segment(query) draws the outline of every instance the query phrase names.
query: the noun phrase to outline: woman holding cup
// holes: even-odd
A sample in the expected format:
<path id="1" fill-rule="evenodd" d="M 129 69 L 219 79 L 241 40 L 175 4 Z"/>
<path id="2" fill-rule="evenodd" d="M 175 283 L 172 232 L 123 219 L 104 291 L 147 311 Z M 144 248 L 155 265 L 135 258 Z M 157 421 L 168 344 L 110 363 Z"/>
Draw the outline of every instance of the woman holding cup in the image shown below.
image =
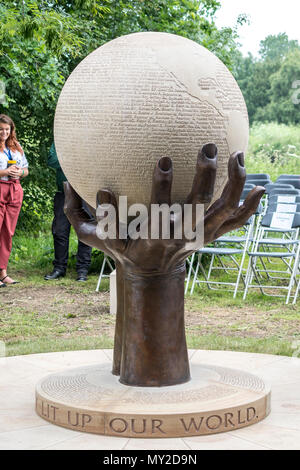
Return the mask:
<path id="1" fill-rule="evenodd" d="M 12 238 L 14 234 L 23 199 L 23 190 L 20 183 L 20 179 L 28 176 L 28 163 L 22 148 L 17 140 L 15 128 L 15 125 L 11 118 L 3 114 L 0 114 L 0 288 L 17 282 L 7 275 L 7 266 L 12 247 Z"/>

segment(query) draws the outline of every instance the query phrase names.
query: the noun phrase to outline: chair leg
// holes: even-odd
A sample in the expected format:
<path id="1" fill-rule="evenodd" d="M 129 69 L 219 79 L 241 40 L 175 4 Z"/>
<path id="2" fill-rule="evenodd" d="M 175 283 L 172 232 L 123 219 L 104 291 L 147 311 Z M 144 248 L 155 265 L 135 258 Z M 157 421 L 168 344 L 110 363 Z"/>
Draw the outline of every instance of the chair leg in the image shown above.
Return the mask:
<path id="1" fill-rule="evenodd" d="M 299 280 L 296 290 L 292 304 L 293 305 L 297 304 L 296 303 L 300 288 L 300 280 Z"/>
<path id="2" fill-rule="evenodd" d="M 210 277 L 212 270 L 213 265 L 215 257 L 214 253 L 213 255 L 212 253 L 211 260 L 207 276 L 207 278 L 205 279 L 209 280 L 210 278 Z"/>
<path id="3" fill-rule="evenodd" d="M 113 267 L 109 259 L 107 257 L 107 260 L 106 260 L 112 272 L 113 271 L 114 271 L 115 268 Z"/>
<path id="4" fill-rule="evenodd" d="M 257 274 L 256 269 L 255 271 L 256 265 L 256 260 L 253 260 L 253 262 L 251 262 L 252 271 L 253 275 L 251 281 L 252 284 L 253 276 L 254 276 L 258 285 L 259 288 L 262 294 L 264 295 L 263 285 L 260 284 L 260 281 Z"/>
<path id="5" fill-rule="evenodd" d="M 187 260 L 189 264 L 188 274 L 186 282 L 185 291 L 185 296 L 188 292 L 188 290 L 191 277 L 192 271 L 194 272 L 193 265 L 195 254 L 196 253 L 193 253 L 190 259 Z"/>
<path id="6" fill-rule="evenodd" d="M 257 261 L 256 258 L 254 259 L 251 258 L 250 261 L 250 269 L 249 278 L 249 282 L 248 286 L 250 286 L 252 284 L 254 276 L 254 270 L 256 266 Z M 254 263 L 254 268 L 253 266 Z"/>
<path id="7" fill-rule="evenodd" d="M 251 262 L 249 257 L 249 260 L 246 273 L 245 280 L 245 287 L 243 295 L 243 300 L 245 300 L 247 295 L 248 291 L 249 280 L 251 267 L 250 268 L 250 264 Z"/>
<path id="8" fill-rule="evenodd" d="M 297 284 L 297 274 L 299 270 L 300 264 L 299 266 L 300 260 L 300 241 L 299 244 L 295 259 L 294 266 L 291 278 L 286 304 L 288 304 L 291 294 L 294 283 L 295 283 L 296 287 L 296 289 L 292 305 L 295 305 L 299 291 L 300 283 L 300 279 Z"/>
<path id="9" fill-rule="evenodd" d="M 255 270 L 256 264 L 256 259 L 251 257 L 250 257 L 249 261 L 248 268 L 245 281 L 246 285 L 243 297 L 243 300 L 245 300 L 249 288 L 252 284 L 254 276 L 262 293 L 263 294 L 264 293 L 260 284 L 260 282 L 257 276 L 257 274 Z"/>
<path id="10" fill-rule="evenodd" d="M 99 290 L 99 289 L 101 282 L 105 266 L 107 260 L 109 263 L 109 259 L 108 261 L 107 258 L 104 254 L 104 257 L 100 273 L 98 280 L 97 286 L 96 288 L 96 292 L 100 291 Z"/>
<path id="11" fill-rule="evenodd" d="M 199 257 L 199 267 L 205 279 L 207 287 L 212 290 L 215 289 L 210 285 L 209 280 L 210 272 L 208 276 L 207 276 L 204 268 L 201 262 L 202 258 L 202 253 Z M 214 259 L 214 255 L 212 255 L 212 262 Z"/>
<path id="12" fill-rule="evenodd" d="M 198 254 L 198 259 L 197 264 L 194 275 L 194 277 L 191 290 L 190 293 L 190 295 L 192 295 L 194 291 L 195 286 L 198 274 L 199 268 L 199 256 Z"/>
<path id="13" fill-rule="evenodd" d="M 217 256 L 217 258 L 221 265 L 223 269 L 226 273 L 226 274 L 230 274 L 230 271 L 227 269 L 220 256 Z"/>
<path id="14" fill-rule="evenodd" d="M 233 298 L 236 298 L 241 277 L 242 277 L 244 284 L 245 289 L 246 287 L 246 278 L 244 281 L 242 274 L 244 263 L 245 258 L 246 254 L 246 248 L 244 251 L 240 265 L 235 288 Z"/>

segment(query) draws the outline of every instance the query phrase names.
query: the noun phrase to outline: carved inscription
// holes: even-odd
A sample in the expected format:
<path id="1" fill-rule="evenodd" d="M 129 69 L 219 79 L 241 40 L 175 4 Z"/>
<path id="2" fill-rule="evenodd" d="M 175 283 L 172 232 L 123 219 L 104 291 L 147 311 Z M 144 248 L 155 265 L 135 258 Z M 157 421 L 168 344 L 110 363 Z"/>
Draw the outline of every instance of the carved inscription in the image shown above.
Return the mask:
<path id="1" fill-rule="evenodd" d="M 72 411 L 68 411 L 67 413 L 68 419 L 68 424 L 75 427 L 81 427 L 83 428 L 92 421 L 92 416 L 88 414 L 84 414 Z"/>
<path id="2" fill-rule="evenodd" d="M 199 433 L 203 431 L 215 431 L 221 428 L 233 428 L 250 423 L 256 417 L 256 411 L 254 407 L 250 407 L 245 410 L 239 410 L 235 413 L 224 413 L 223 416 L 215 414 L 205 417 L 204 416 L 184 418 L 179 418 L 179 421 L 185 433 Z M 109 429 L 115 433 L 122 434 L 129 432 L 133 434 L 166 434 L 165 424 L 163 419 L 149 419 L 141 418 L 127 419 L 119 417 L 109 420 Z M 85 428 L 92 420 L 92 416 L 88 414 L 76 412 L 69 410 L 65 410 L 68 426 Z M 49 404 L 42 402 L 41 412 L 42 416 L 52 421 L 56 422 L 56 413 L 59 408 Z"/>
<path id="3" fill-rule="evenodd" d="M 189 384 L 186 390 L 172 390 L 172 387 L 151 391 L 149 389 L 125 390 L 118 384 L 111 384 L 104 378 L 111 375 L 110 364 L 106 363 L 104 371 L 99 365 L 86 368 L 74 369 L 73 375 L 69 373 L 48 377 L 38 386 L 36 396 L 36 410 L 39 416 L 54 424 L 78 431 L 110 436 L 141 438 L 156 438 L 198 436 L 231 431 L 255 424 L 270 414 L 270 392 L 261 379 L 244 372 L 212 366 L 199 367 L 197 375 L 203 379 L 205 384 L 194 379 L 194 384 Z M 186 401 L 182 400 L 185 393 Z M 217 382 L 219 376 L 221 381 Z M 126 407 L 126 397 L 128 402 Z"/>
<path id="4" fill-rule="evenodd" d="M 134 434 L 147 434 L 152 433 L 150 434 L 160 433 L 165 434 L 166 432 L 162 428 L 164 422 L 160 419 L 131 419 L 127 420 L 123 418 L 114 418 L 109 421 L 109 427 L 113 432 L 122 434 L 129 431 Z"/>
<path id="5" fill-rule="evenodd" d="M 214 414 L 207 417 L 200 416 L 197 418 L 179 418 L 186 433 L 195 432 L 200 432 L 203 430 L 215 431 L 221 428 L 235 428 L 244 425 L 250 424 L 250 422 L 254 420 L 255 417 L 258 418 L 256 415 L 256 410 L 254 407 L 250 407 L 244 410 L 239 410 L 235 413 L 225 413 L 223 416 Z"/>
<path id="6" fill-rule="evenodd" d="M 250 424 L 256 417 L 257 420 L 256 409 L 253 407 L 248 407 L 250 408 L 238 410 L 233 413 L 229 412 L 222 415 L 213 414 L 208 416 L 202 416 L 183 418 L 178 418 L 181 426 L 185 433 L 190 434 L 215 432 L 222 429 L 226 430 L 229 428 L 237 428 L 241 426 Z M 109 425 L 110 430 L 118 434 L 146 434 L 146 435 L 158 433 L 167 434 L 169 429 L 166 423 L 161 419 L 148 419 L 142 418 L 128 419 L 116 417 L 110 420 Z"/>
<path id="7" fill-rule="evenodd" d="M 223 414 L 199 415 L 183 417 L 177 417 L 178 421 L 170 423 L 169 419 L 147 418 L 136 418 L 114 417 L 108 421 L 108 425 L 107 434 L 132 435 L 143 436 L 155 436 L 170 435 L 174 426 L 178 430 L 186 435 L 206 434 L 240 428 L 248 425 L 257 420 L 262 418 L 258 416 L 256 408 L 251 406 L 251 407 L 234 410 Z M 97 419 L 91 415 L 86 413 L 81 413 L 73 410 L 63 409 L 43 401 L 40 402 L 40 407 L 37 400 L 37 407 L 40 415 L 50 421 L 54 422 L 58 421 L 62 425 L 83 430 L 92 423 L 92 427 L 97 427 Z"/>
<path id="8" fill-rule="evenodd" d="M 56 420 L 56 411 L 60 409 L 59 408 L 53 405 L 51 405 L 42 401 L 41 404 L 41 413 L 44 418 L 45 416 L 45 418 L 55 422 Z"/>
<path id="9" fill-rule="evenodd" d="M 151 193 L 151 181 L 154 165 L 161 156 L 171 156 L 175 170 L 172 191 L 173 202 L 184 201 L 193 181 L 196 158 L 200 147 L 208 142 L 215 142 L 218 148 L 218 167 L 214 198 L 226 183 L 228 156 L 237 149 L 246 151 L 248 136 L 248 119 L 246 106 L 240 89 L 224 64 L 203 47 L 182 37 L 164 33 L 146 33 L 120 37 L 99 48 L 85 58 L 71 74 L 63 89 L 58 101 L 54 126 L 56 148 L 61 165 L 69 181 L 88 203 L 95 207 L 95 195 L 101 186 L 109 188 L 118 195 L 128 195 L 128 206 L 137 202 L 147 204 Z M 88 165 L 89 155 L 94 155 L 95 165 Z"/>

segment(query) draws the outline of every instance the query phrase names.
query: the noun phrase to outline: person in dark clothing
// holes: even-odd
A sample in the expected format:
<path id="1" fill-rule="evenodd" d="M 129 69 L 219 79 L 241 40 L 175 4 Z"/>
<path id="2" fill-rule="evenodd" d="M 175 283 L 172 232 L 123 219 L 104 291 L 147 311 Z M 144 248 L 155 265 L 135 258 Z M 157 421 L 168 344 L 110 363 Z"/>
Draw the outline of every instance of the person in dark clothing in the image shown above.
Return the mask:
<path id="1" fill-rule="evenodd" d="M 56 175 L 57 191 L 54 198 L 54 217 L 52 225 L 52 231 L 54 243 L 54 250 L 55 258 L 53 262 L 54 268 L 52 272 L 44 277 L 45 280 L 54 280 L 65 276 L 66 272 L 69 252 L 69 238 L 71 225 L 64 212 L 64 202 L 65 198 L 63 186 L 63 182 L 67 180 L 60 166 L 56 152 L 54 142 L 51 146 L 48 158 L 48 166 L 56 170 Z M 87 276 L 91 260 L 91 256 L 92 248 L 78 240 L 77 261 L 76 265 L 77 277 L 77 281 L 83 282 L 87 280 Z M 92 219 L 92 217 L 84 202 L 83 201 L 83 206 Z"/>

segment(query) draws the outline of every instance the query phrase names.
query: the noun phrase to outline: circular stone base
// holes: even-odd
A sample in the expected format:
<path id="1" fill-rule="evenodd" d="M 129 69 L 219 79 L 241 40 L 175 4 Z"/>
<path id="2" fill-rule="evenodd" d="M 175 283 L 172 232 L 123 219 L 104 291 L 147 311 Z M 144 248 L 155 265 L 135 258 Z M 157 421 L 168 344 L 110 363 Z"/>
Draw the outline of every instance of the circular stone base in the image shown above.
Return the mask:
<path id="1" fill-rule="evenodd" d="M 36 410 L 39 416 L 57 425 L 80 431 L 112 436 L 152 438 L 181 437 L 212 434 L 229 431 L 254 424 L 265 418 L 270 413 L 270 390 L 260 378 L 243 371 L 202 364 L 191 364 L 192 380 L 186 384 L 157 388 L 132 387 L 120 384 L 118 377 L 111 375 L 111 364 L 107 362 L 101 364 L 78 368 L 51 375 L 39 382 L 36 389 Z"/>

